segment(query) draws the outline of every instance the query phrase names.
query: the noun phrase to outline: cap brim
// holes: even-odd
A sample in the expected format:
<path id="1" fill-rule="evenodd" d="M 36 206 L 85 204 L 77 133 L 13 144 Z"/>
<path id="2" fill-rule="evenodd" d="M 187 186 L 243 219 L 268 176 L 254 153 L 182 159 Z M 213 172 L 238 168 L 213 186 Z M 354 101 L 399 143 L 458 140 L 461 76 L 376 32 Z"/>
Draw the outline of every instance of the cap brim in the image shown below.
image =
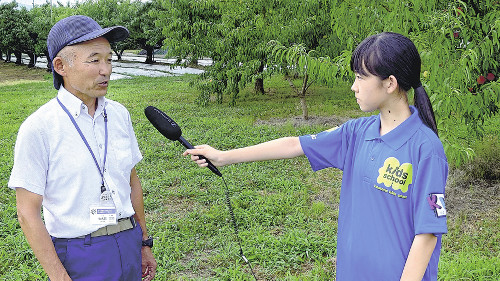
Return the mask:
<path id="1" fill-rule="evenodd" d="M 69 42 L 67 45 L 72 45 L 76 44 L 95 39 L 99 37 L 104 37 L 111 43 L 121 41 L 126 39 L 129 35 L 128 29 L 122 26 L 114 26 L 112 27 L 104 28 L 87 34 Z"/>

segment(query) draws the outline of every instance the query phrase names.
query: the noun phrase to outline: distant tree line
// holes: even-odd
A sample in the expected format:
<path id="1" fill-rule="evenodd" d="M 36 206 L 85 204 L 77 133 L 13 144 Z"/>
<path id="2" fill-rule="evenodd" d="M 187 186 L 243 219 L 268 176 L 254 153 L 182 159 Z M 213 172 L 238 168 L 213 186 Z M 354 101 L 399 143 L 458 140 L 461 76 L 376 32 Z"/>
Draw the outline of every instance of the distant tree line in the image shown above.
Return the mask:
<path id="1" fill-rule="evenodd" d="M 130 36 L 126 41 L 111 45 L 119 61 L 125 49 L 145 49 L 147 54 L 145 62 L 152 63 L 154 50 L 162 48 L 165 37 L 162 35 L 161 28 L 155 26 L 154 18 L 148 15 L 153 10 L 159 11 L 161 8 L 158 1 L 144 2 L 137 0 L 89 0 L 66 6 L 58 3 L 52 7 L 48 0 L 46 4 L 36 6 L 29 10 L 20 6 L 15 2 L 0 4 L 0 59 L 7 61 L 13 61 L 17 64 L 22 64 L 21 54 L 26 54 L 31 58 L 27 67 L 34 67 L 38 56 L 48 56 L 46 40 L 51 27 L 59 20 L 71 15 L 80 14 L 89 16 L 96 20 L 103 27 L 115 25 L 121 25 L 127 27 L 130 32 Z M 11 58 L 13 53 L 16 58 Z"/>

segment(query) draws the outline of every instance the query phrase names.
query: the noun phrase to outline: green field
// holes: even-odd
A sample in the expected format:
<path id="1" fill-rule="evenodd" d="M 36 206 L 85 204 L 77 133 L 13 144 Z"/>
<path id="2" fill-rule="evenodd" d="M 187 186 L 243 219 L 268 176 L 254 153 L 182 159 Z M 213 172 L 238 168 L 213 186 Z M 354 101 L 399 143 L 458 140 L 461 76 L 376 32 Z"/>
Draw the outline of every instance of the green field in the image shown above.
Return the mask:
<path id="1" fill-rule="evenodd" d="M 198 91 L 188 83 L 196 77 L 187 75 L 179 77 L 155 78 L 142 77 L 112 81 L 107 97 L 125 105 L 130 111 L 134 127 L 144 159 L 136 167 L 144 189 L 146 215 L 149 231 L 155 238 L 154 253 L 158 263 L 157 280 L 253 280 L 248 267 L 239 256 L 239 250 L 225 202 L 225 187 L 221 179 L 206 169 L 201 169 L 180 154 L 185 150 L 179 143 L 169 141 L 157 132 L 144 115 L 144 107 L 152 105 L 164 111 L 181 126 L 185 138 L 194 144 L 208 143 L 220 149 L 241 147 L 284 136 L 314 133 L 336 126 L 340 120 L 362 116 L 348 84 L 340 83 L 334 90 L 317 86 L 312 88 L 308 101 L 311 118 L 308 122 L 300 122 L 295 117 L 301 115 L 298 99 L 292 96 L 288 84 L 280 76 L 265 80 L 266 95 L 254 95 L 251 86 L 240 95 L 240 99 L 235 106 L 212 104 L 204 108 L 196 104 Z M 338 206 L 341 172 L 333 168 L 313 173 L 306 158 L 239 164 L 220 169 L 229 187 L 229 193 L 238 225 L 243 249 L 259 280 L 333 280 L 335 276 L 335 255 Z M 453 170 L 449 180 L 447 204 L 448 214 L 448 234 L 444 236 L 439 275 L 439 280 L 500 280 L 500 183 L 476 179 L 464 182 L 461 170 Z M 41 72 L 39 76 L 24 82 L 0 81 L 0 158 L 0 280 L 46 280 L 46 276 L 29 247 L 16 219 L 15 193 L 6 187 L 13 161 L 13 152 L 17 131 L 22 121 L 40 106 L 56 95 L 50 76 Z M 14 71 L 1 61 L 0 73 Z M 489 126 L 497 129 L 500 123 L 497 117 Z M 457 125 L 457 134 L 462 134 L 465 130 Z"/>

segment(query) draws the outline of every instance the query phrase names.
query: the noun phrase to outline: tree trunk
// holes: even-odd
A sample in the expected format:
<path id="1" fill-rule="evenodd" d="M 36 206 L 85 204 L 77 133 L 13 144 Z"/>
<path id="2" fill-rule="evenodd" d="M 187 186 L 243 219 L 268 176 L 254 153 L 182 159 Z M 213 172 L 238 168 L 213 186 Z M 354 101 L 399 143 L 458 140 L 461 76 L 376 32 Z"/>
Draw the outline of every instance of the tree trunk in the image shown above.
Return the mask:
<path id="1" fill-rule="evenodd" d="M 31 68 L 35 67 L 36 62 L 37 58 L 35 54 L 33 52 L 29 52 L 28 55 L 30 58 L 30 60 L 28 64 L 28 67 Z"/>
<path id="2" fill-rule="evenodd" d="M 308 120 L 308 110 L 305 98 L 305 96 L 301 96 L 300 99 L 300 103 L 302 108 L 303 116 L 304 120 Z"/>
<path id="3" fill-rule="evenodd" d="M 6 55 L 5 62 L 10 62 L 11 60 L 11 54 L 10 50 L 7 50 Z"/>
<path id="4" fill-rule="evenodd" d="M 44 54 L 47 59 L 47 72 L 52 72 L 51 65 L 50 57 L 48 51 L 45 51 Z"/>
<path id="5" fill-rule="evenodd" d="M 293 83 L 292 77 L 288 76 L 284 76 L 288 81 L 290 86 L 296 93 L 300 100 L 300 102 L 302 109 L 303 116 L 304 120 L 308 120 L 308 111 L 306 102 L 305 98 L 308 87 L 307 84 L 308 80 L 308 76 L 306 73 L 304 76 L 302 88 L 301 87 L 300 92 L 295 86 Z"/>
<path id="6" fill-rule="evenodd" d="M 264 89 L 263 78 L 256 78 L 255 83 L 255 92 L 260 94 L 264 94 Z"/>
<path id="7" fill-rule="evenodd" d="M 263 78 L 256 78 L 255 85 L 255 92 L 257 93 L 264 94 L 264 87 Z M 258 70 L 258 74 L 262 73 L 264 69 L 264 64 L 261 60 L 261 63 Z"/>
<path id="8" fill-rule="evenodd" d="M 124 49 L 121 50 L 121 51 L 117 53 L 118 60 L 122 60 L 123 52 L 124 54 Z"/>
<path id="9" fill-rule="evenodd" d="M 0 50 L 0 60 L 4 59 L 3 58 L 3 53 L 1 49 Z"/>
<path id="10" fill-rule="evenodd" d="M 153 55 L 154 51 L 154 49 L 155 48 L 147 46 L 149 47 L 146 47 L 147 55 L 147 57 L 145 63 L 150 64 L 154 63 Z"/>
<path id="11" fill-rule="evenodd" d="M 22 65 L 22 53 L 18 51 L 14 52 L 14 53 L 16 57 L 16 61 L 15 64 L 18 65 Z"/>
<path id="12" fill-rule="evenodd" d="M 120 52 L 115 48 L 112 49 L 116 56 L 117 56 L 117 60 L 119 61 L 121 60 L 121 56 L 122 52 Z"/>
<path id="13" fill-rule="evenodd" d="M 304 120 L 308 120 L 308 110 L 305 97 L 306 95 L 308 78 L 308 74 L 307 73 L 304 75 L 302 88 L 299 94 L 300 101 L 302 109 L 303 115 Z"/>

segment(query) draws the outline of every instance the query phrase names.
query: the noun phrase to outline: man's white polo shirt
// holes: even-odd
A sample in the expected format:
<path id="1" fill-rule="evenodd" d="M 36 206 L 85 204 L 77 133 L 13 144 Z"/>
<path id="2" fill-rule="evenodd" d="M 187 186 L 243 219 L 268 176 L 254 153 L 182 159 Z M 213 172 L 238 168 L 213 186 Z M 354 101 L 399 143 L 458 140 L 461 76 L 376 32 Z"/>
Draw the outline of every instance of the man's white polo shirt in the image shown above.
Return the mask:
<path id="1" fill-rule="evenodd" d="M 60 238 L 72 238 L 91 233 L 101 227 L 90 223 L 90 206 L 99 203 L 101 176 L 87 147 L 68 116 L 54 98 L 41 107 L 24 121 L 19 130 L 15 147 L 14 164 L 8 186 L 13 189 L 20 187 L 43 196 L 43 212 L 45 224 L 50 235 Z M 103 111 L 105 107 L 108 119 L 108 144 L 106 164 L 104 171 L 105 186 L 111 193 L 116 209 L 118 219 L 128 217 L 134 214 L 130 196 L 131 191 L 130 182 L 131 171 L 142 158 L 133 129 L 129 112 L 121 104 L 103 97 L 98 98 L 98 106 L 93 118 L 89 115 L 86 105 L 79 99 L 61 87 L 58 93 L 58 98 L 67 108 L 85 136 L 99 164 L 102 168 L 105 144 L 105 133 Z"/>

